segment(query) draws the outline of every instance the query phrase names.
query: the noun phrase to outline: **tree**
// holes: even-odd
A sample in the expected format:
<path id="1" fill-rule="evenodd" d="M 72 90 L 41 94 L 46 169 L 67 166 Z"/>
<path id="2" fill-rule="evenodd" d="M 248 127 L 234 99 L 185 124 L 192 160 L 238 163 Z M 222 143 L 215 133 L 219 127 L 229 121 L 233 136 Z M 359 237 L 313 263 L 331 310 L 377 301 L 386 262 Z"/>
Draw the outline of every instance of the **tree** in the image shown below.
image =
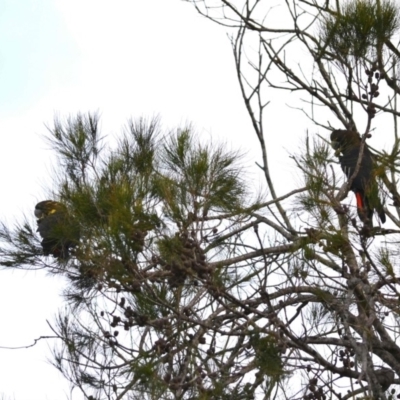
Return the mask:
<path id="1" fill-rule="evenodd" d="M 398 84 L 397 76 L 398 52 L 393 40 L 399 29 L 399 11 L 395 4 L 388 1 L 321 2 L 300 0 L 276 1 L 280 8 L 255 0 L 208 0 L 192 2 L 202 14 L 235 30 L 232 41 L 240 87 L 260 145 L 262 161 L 260 165 L 269 191 L 268 199 L 259 199 L 246 184 L 245 173 L 237 162 L 239 156 L 213 144 L 201 145 L 189 127 L 164 136 L 156 120 L 132 122 L 115 149 L 108 149 L 102 144 L 96 115 L 79 115 L 64 122 L 56 121 L 51 131 L 51 144 L 60 157 L 65 178 L 59 180 L 54 199 L 65 205 L 72 221 L 79 221 L 80 240 L 67 261 L 43 256 L 35 226 L 27 220 L 15 228 L 1 227 L 1 265 L 10 268 L 41 266 L 70 278 L 67 296 L 70 312 L 60 315 L 52 328 L 62 344 L 54 349 L 54 365 L 90 399 L 201 399 L 304 398 L 309 399 L 394 398 L 400 379 L 400 349 L 397 344 L 399 304 L 397 266 L 400 200 L 396 185 L 399 142 L 396 128 Z M 366 230 L 363 221 L 358 220 L 353 197 L 343 204 L 352 183 L 344 176 L 326 139 L 334 128 L 360 132 L 360 157 L 375 126 L 376 114 L 393 117 L 393 147 L 389 153 L 371 149 L 381 192 L 386 194 L 387 229 L 377 226 Z M 304 152 L 293 157 L 294 164 L 303 175 L 304 184 L 279 195 L 268 164 L 268 131 L 264 116 L 268 111 L 266 98 L 272 90 L 306 93 L 310 98 L 302 109 L 312 122 L 328 133 L 323 137 L 307 137 Z M 287 55 L 301 46 L 310 57 L 300 66 Z M 247 42 L 253 47 L 256 39 L 259 49 L 256 60 L 245 59 Z M 324 123 L 326 109 L 334 116 L 334 124 Z M 276 21 L 286 21 L 288 28 L 276 25 Z"/>
<path id="2" fill-rule="evenodd" d="M 270 309 L 278 318 L 271 324 L 279 331 L 291 354 L 281 356 L 283 368 L 290 376 L 285 382 L 294 381 L 300 374 L 303 385 L 293 385 L 293 398 L 353 398 L 358 395 L 370 398 L 393 398 L 393 392 L 386 396 L 383 392 L 394 383 L 394 372 L 399 375 L 397 336 L 398 311 L 397 240 L 399 221 L 399 197 L 397 183 L 399 144 L 396 119 L 399 115 L 397 106 L 399 53 L 396 42 L 399 31 L 399 8 L 395 2 L 375 0 L 336 1 L 296 0 L 270 2 L 252 1 L 188 1 L 206 17 L 231 29 L 237 73 L 244 100 L 262 151 L 262 167 L 272 198 L 276 200 L 276 208 L 272 213 L 273 218 L 263 219 L 267 235 L 276 235 L 289 243 L 301 243 L 296 251 L 286 252 L 285 269 L 286 282 L 281 281 Z M 307 138 L 305 153 L 294 158 L 297 165 L 303 172 L 306 192 L 292 195 L 293 201 L 301 207 L 300 218 L 288 218 L 290 208 L 281 205 L 275 190 L 276 180 L 271 174 L 267 157 L 269 141 L 267 98 L 274 98 L 276 91 L 295 93 L 304 106 L 297 106 L 314 125 L 324 130 L 323 137 Z M 331 163 L 336 161 L 326 146 L 331 132 L 337 129 L 360 132 L 360 167 L 364 146 L 369 152 L 367 139 L 382 134 L 392 120 L 391 151 L 385 153 L 380 148 L 374 151 L 375 176 L 380 179 L 381 192 L 386 192 L 386 209 L 393 229 L 374 228 L 373 232 L 366 231 L 364 224 L 354 218 L 355 207 L 342 204 L 358 172 L 341 186 L 342 175 Z M 268 279 L 275 282 L 279 278 L 271 267 Z M 391 377 L 385 385 L 381 377 L 389 372 Z M 284 385 L 281 381 L 276 390 L 285 393 Z M 342 392 L 341 387 L 347 381 L 349 392 Z"/>
<path id="3" fill-rule="evenodd" d="M 66 296 L 70 309 L 58 318 L 52 329 L 63 343 L 54 349 L 54 365 L 89 398 L 162 398 L 166 396 L 206 396 L 210 389 L 222 395 L 225 389 L 219 378 L 221 351 L 218 331 L 226 324 L 226 316 L 217 301 L 225 286 L 247 285 L 247 278 L 237 271 L 237 264 L 243 256 L 242 245 L 227 245 L 229 241 L 235 242 L 252 224 L 249 212 L 259 207 L 256 202 L 247 204 L 249 193 L 239 163 L 239 154 L 226 152 L 220 145 L 200 145 L 190 127 L 179 129 L 174 134 L 162 135 L 158 120 L 131 122 L 115 149 L 108 148 L 101 142 L 97 116 L 88 114 L 62 121 L 56 120 L 48 138 L 62 163 L 57 185 L 56 201 L 39 202 L 34 212 L 38 219 L 38 234 L 29 219 L 13 230 L 3 225 L 0 234 L 3 244 L 0 263 L 7 268 L 45 267 L 49 272 L 65 275 L 69 281 Z M 234 320 L 237 311 L 229 311 L 228 324 Z M 68 246 L 60 258 L 58 248 Z M 243 354 L 246 350 L 239 346 L 236 353 Z M 224 345 L 235 342 L 230 337 Z M 71 237 L 76 241 L 70 247 Z"/>

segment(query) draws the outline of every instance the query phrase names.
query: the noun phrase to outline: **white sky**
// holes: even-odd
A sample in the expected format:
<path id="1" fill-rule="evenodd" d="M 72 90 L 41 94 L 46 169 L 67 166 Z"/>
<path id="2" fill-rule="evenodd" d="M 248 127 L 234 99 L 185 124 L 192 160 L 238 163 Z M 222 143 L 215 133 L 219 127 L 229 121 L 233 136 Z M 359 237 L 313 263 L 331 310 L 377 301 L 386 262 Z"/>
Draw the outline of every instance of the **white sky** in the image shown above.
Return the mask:
<path id="1" fill-rule="evenodd" d="M 54 161 L 41 136 L 46 133 L 45 123 L 50 125 L 55 113 L 64 116 L 81 112 L 100 110 L 104 135 L 116 135 L 130 117 L 159 115 L 169 129 L 191 121 L 206 140 L 219 138 L 233 148 L 249 152 L 248 165 L 254 169 L 254 163 L 259 157 L 257 142 L 240 94 L 230 43 L 223 29 L 198 15 L 191 5 L 178 0 L 1 0 L 0 5 L 0 163 L 2 189 L 0 218 L 9 222 L 22 219 L 23 213 L 32 217 L 34 205 L 44 197 Z M 62 282 L 41 273 L 0 271 L 1 314 L 0 346 L 19 346 L 31 344 L 33 339 L 50 333 L 46 323 L 63 304 L 58 296 L 62 289 Z M 15 351 L 0 349 L 0 398 L 22 400 L 67 399 L 69 385 L 46 360 L 51 355 L 45 342 L 31 349 Z M 300 144 L 307 127 L 300 112 L 271 108 L 271 134 L 267 140 L 277 145 L 271 160 L 287 155 L 286 148 Z M 285 186 L 284 174 L 290 171 L 289 162 L 275 165 Z M 73 400 L 82 398 L 74 392 Z"/>

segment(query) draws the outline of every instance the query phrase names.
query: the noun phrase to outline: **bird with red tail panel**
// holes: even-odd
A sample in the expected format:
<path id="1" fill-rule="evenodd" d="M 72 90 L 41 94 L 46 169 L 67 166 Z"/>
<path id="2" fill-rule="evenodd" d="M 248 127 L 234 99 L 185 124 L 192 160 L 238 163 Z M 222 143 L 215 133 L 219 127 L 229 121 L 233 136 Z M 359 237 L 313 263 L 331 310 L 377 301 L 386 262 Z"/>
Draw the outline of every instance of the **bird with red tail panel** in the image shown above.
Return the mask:
<path id="1" fill-rule="evenodd" d="M 365 225 L 372 227 L 372 218 L 375 210 L 383 224 L 386 220 L 386 216 L 384 211 L 382 202 L 379 196 L 379 191 L 376 179 L 376 171 L 374 158 L 366 144 L 362 147 L 362 142 L 358 133 L 354 131 L 344 130 L 336 130 L 331 133 L 331 142 L 332 146 L 336 151 L 336 155 L 338 155 L 340 164 L 343 171 L 349 180 L 351 180 L 350 189 L 355 193 L 357 205 L 358 216 Z M 361 162 L 358 166 L 359 155 L 362 150 Z M 356 171 L 357 173 L 353 176 Z"/>

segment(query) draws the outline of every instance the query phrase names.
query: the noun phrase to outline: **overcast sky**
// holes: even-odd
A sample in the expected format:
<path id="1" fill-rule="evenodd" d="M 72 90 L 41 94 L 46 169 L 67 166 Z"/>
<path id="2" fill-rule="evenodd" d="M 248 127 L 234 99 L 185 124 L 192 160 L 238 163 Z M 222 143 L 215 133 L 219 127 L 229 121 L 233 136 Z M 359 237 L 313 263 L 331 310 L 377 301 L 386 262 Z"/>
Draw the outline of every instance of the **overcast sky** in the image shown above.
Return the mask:
<path id="1" fill-rule="evenodd" d="M 256 139 L 240 95 L 230 42 L 224 29 L 198 15 L 191 5 L 178 0 L 0 0 L 0 123 L 1 141 L 0 154 L 2 191 L 0 217 L 10 223 L 21 220 L 24 213 L 34 222 L 32 210 L 37 202 L 45 199 L 55 160 L 42 137 L 46 132 L 45 124 L 51 125 L 55 113 L 62 117 L 81 112 L 100 110 L 104 136 L 116 136 L 129 118 L 160 115 L 167 129 L 192 122 L 204 139 L 222 140 L 232 148 L 248 152 L 247 162 L 253 169 L 258 156 Z M 0 346 L 21 346 L 31 344 L 33 339 L 50 333 L 46 320 L 52 321 L 62 302 L 59 296 L 64 282 L 40 273 L 0 271 L 1 314 Z M 68 395 L 68 384 L 46 360 L 50 355 L 48 345 L 44 342 L 31 349 L 13 351 L 0 348 L 0 393 L 7 399 L 25 400 L 66 399 Z M 270 128 L 273 133 L 268 140 L 282 142 L 277 151 L 296 142 L 306 129 L 306 125 L 299 130 L 300 112 L 297 120 L 275 113 Z M 297 129 L 297 136 L 283 135 L 279 119 L 291 122 Z M 75 392 L 72 399 L 82 399 Z M 282 162 L 278 168 L 286 168 Z"/>

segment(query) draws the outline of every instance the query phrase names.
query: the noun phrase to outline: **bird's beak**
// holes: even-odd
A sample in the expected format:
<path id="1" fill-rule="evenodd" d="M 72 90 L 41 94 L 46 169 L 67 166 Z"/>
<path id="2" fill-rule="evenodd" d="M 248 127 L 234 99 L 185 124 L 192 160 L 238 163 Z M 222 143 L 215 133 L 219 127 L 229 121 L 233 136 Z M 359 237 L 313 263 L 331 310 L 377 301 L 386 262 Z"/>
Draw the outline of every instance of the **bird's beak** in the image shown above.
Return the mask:
<path id="1" fill-rule="evenodd" d="M 39 219 L 43 217 L 44 215 L 43 211 L 42 211 L 39 209 L 35 208 L 34 212 L 35 216 Z"/>
<path id="2" fill-rule="evenodd" d="M 333 149 L 338 150 L 340 147 L 340 143 L 337 141 L 331 141 L 331 145 Z"/>

